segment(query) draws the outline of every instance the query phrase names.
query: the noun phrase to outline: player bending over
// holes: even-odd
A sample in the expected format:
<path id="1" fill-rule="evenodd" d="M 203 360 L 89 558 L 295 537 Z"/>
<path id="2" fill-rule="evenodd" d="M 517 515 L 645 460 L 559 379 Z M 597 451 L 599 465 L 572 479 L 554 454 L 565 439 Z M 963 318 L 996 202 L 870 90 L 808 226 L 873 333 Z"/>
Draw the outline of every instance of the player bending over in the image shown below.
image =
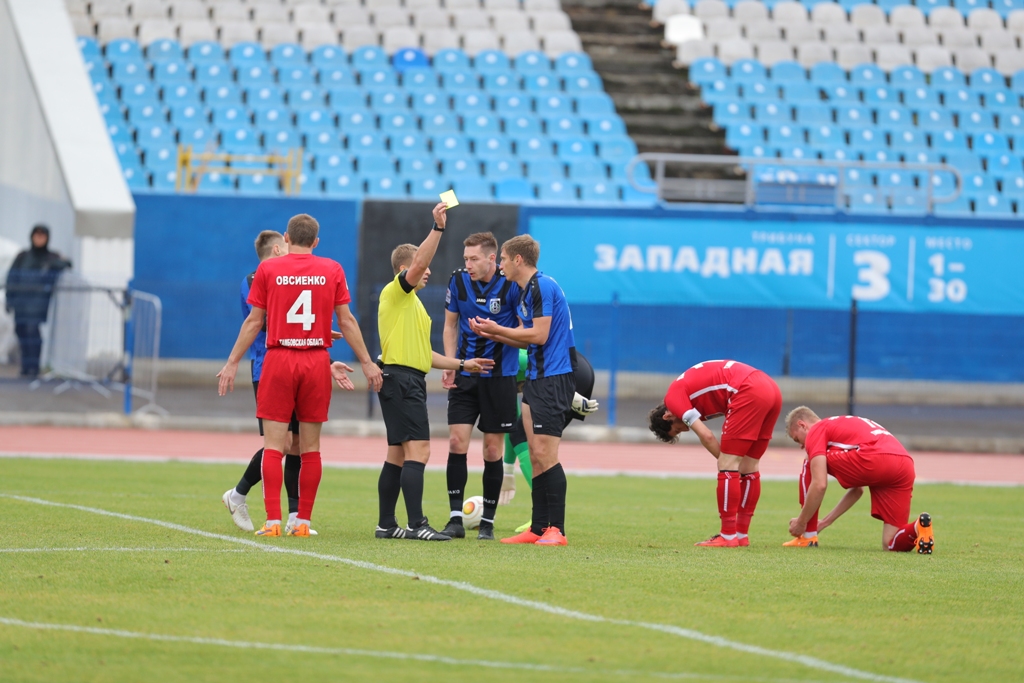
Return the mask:
<path id="1" fill-rule="evenodd" d="M 704 446 L 718 461 L 717 501 L 721 522 L 720 533 L 694 545 L 709 547 L 726 547 L 749 546 L 748 531 L 760 494 L 759 460 L 766 451 L 781 410 L 782 400 L 779 388 L 767 374 L 751 366 L 733 360 L 713 360 L 699 363 L 687 370 L 669 386 L 664 402 L 649 412 L 649 429 L 663 442 L 674 443 L 680 433 L 692 430 Z M 724 418 L 721 444 L 703 422 L 723 414 Z"/>
<path id="2" fill-rule="evenodd" d="M 883 522 L 882 549 L 906 553 L 915 548 L 922 554 L 932 554 L 934 543 L 930 514 L 924 512 L 913 522 L 908 523 L 915 473 L 913 459 L 898 440 L 880 425 L 865 418 L 854 416 L 838 416 L 821 419 L 807 406 L 799 406 L 786 416 L 786 433 L 808 453 L 800 477 L 800 515 L 790 521 L 789 530 L 795 539 L 783 545 L 791 547 L 817 547 L 817 534 L 832 524 L 858 501 L 867 485 L 871 495 L 871 516 Z M 847 492 L 824 519 L 818 521 L 818 511 L 826 490 L 828 475 L 832 475 Z"/>
<path id="3" fill-rule="evenodd" d="M 504 454 L 504 474 L 498 504 L 506 505 L 515 497 L 515 480 L 514 469 L 517 458 L 524 477 L 532 489 L 532 470 L 528 443 L 520 409 L 517 402 L 517 418 L 515 426 L 505 437 Z M 582 420 L 599 409 L 599 403 L 591 397 L 595 381 L 594 371 L 590 363 L 582 354 L 577 352 L 576 356 L 577 362 L 574 372 L 577 391 L 572 402 L 571 411 L 565 418 L 566 427 L 574 420 Z M 524 349 L 519 349 L 518 391 L 522 391 L 528 364 L 528 352 Z M 515 529 L 518 534 L 530 528 L 531 522 L 529 521 Z"/>
<path id="4" fill-rule="evenodd" d="M 330 358 L 327 349 L 332 345 L 331 320 L 335 315 L 346 340 L 359 360 L 369 385 L 375 389 L 380 387 L 381 372 L 368 354 L 357 323 L 348 306 L 350 297 L 343 269 L 337 262 L 311 254 L 318 243 L 319 224 L 310 216 L 301 213 L 289 221 L 285 240 L 289 248 L 288 255 L 263 261 L 256 271 L 248 299 L 253 309 L 245 320 L 226 364 L 218 375 L 220 396 L 232 391 L 239 362 L 266 321 L 267 347 L 257 398 L 257 417 L 264 419 L 264 449 L 262 461 L 262 475 L 267 520 L 256 535 L 281 536 L 281 514 L 282 458 L 288 442 L 288 428 L 293 412 L 299 421 L 299 447 L 301 462 L 298 485 L 298 514 L 289 536 L 309 536 L 311 515 L 322 474 L 320 451 L 320 430 L 328 416 L 331 394 Z"/>

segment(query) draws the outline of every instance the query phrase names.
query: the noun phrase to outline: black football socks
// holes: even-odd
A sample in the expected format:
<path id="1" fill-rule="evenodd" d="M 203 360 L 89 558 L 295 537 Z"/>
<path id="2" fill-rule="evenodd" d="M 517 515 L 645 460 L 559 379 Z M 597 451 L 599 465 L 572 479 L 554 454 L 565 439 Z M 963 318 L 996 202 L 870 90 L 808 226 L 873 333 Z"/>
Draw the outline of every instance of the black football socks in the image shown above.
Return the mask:
<path id="1" fill-rule="evenodd" d="M 567 486 L 566 476 L 560 462 L 541 476 L 548 476 L 546 487 L 546 494 L 548 505 L 549 526 L 558 528 L 565 535 L 565 505 Z"/>
<path id="2" fill-rule="evenodd" d="M 400 480 L 401 490 L 407 508 L 408 528 L 416 529 L 423 523 L 424 517 L 422 510 L 422 498 L 423 492 L 425 463 L 407 460 L 401 469 Z"/>
<path id="3" fill-rule="evenodd" d="M 301 465 L 301 455 L 285 455 L 284 462 L 284 483 L 288 500 L 289 514 L 298 514 L 299 492 L 299 476 Z"/>
<path id="4" fill-rule="evenodd" d="M 259 483 L 262 479 L 261 468 L 264 449 L 261 448 L 255 453 L 247 467 L 235 490 L 239 495 L 246 496 L 252 487 Z"/>
<path id="5" fill-rule="evenodd" d="M 547 484 L 549 471 L 533 477 L 532 498 L 532 509 L 531 532 L 537 535 L 542 535 L 545 528 L 549 526 L 549 516 L 547 492 Z"/>
<path id="6" fill-rule="evenodd" d="M 494 462 L 484 460 L 483 483 L 483 494 L 484 506 L 482 520 L 493 523 L 495 516 L 504 475 L 503 463 L 500 459 Z"/>
<path id="7" fill-rule="evenodd" d="M 452 522 L 462 524 L 462 513 L 464 501 L 464 493 L 468 478 L 467 454 L 449 453 L 446 470 L 448 494 L 450 507 L 450 518 Z"/>
<path id="8" fill-rule="evenodd" d="M 395 510 L 401 490 L 401 482 L 403 467 L 385 462 L 382 468 L 378 483 L 379 509 L 379 517 L 378 526 L 384 529 L 389 529 L 398 525 L 395 515 Z"/>

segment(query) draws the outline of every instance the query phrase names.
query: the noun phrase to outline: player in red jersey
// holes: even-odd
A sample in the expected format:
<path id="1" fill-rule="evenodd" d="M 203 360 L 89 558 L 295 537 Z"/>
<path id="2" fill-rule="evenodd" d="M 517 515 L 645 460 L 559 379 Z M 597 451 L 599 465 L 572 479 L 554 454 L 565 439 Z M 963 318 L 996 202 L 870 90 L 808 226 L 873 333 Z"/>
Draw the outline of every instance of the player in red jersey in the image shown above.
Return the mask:
<path id="1" fill-rule="evenodd" d="M 751 366 L 732 360 L 713 360 L 695 364 L 669 386 L 664 402 L 649 412 L 649 427 L 659 439 L 667 443 L 674 443 L 680 433 L 692 430 L 704 446 L 718 461 L 718 480 L 717 497 L 721 523 L 720 533 L 694 545 L 712 547 L 749 546 L 748 531 L 760 494 L 759 460 L 766 450 L 781 411 L 782 400 L 779 388 L 767 374 Z M 703 421 L 725 415 L 720 443 Z"/>
<path id="2" fill-rule="evenodd" d="M 800 494 L 802 507 L 800 515 L 790 521 L 789 532 L 796 538 L 785 545 L 793 547 L 817 545 L 817 533 L 833 523 L 859 500 L 866 485 L 871 493 L 871 516 L 883 521 L 882 546 L 889 551 L 906 552 L 916 548 L 920 554 L 931 554 L 934 544 L 930 515 L 923 512 L 915 522 L 908 523 L 915 476 L 914 462 L 900 442 L 881 425 L 865 418 L 854 416 L 838 416 L 821 419 L 809 408 L 801 406 L 791 411 L 786 418 L 787 434 L 805 449 L 807 456 L 801 478 Z M 819 523 L 818 511 L 826 490 L 828 475 L 832 475 L 847 492 L 832 511 Z"/>
<path id="3" fill-rule="evenodd" d="M 243 324 L 227 363 L 218 375 L 220 396 L 232 390 L 239 362 L 266 320 L 267 350 L 257 397 L 257 416 L 264 421 L 265 440 L 262 473 L 267 521 L 256 535 L 280 536 L 282 471 L 281 463 L 288 438 L 288 424 L 294 411 L 299 421 L 299 441 L 301 464 L 299 479 L 299 511 L 295 527 L 289 535 L 308 536 L 311 513 L 322 474 L 320 451 L 321 424 L 327 420 L 331 396 L 330 356 L 327 350 L 332 344 L 331 323 L 335 314 L 345 339 L 354 352 L 371 387 L 379 391 L 382 374 L 367 352 L 358 324 L 349 309 L 350 296 L 342 267 L 335 261 L 314 256 L 312 252 L 318 243 L 319 224 L 310 216 L 301 213 L 289 221 L 285 239 L 289 246 L 288 255 L 262 262 L 255 273 L 248 300 L 253 310 Z"/>

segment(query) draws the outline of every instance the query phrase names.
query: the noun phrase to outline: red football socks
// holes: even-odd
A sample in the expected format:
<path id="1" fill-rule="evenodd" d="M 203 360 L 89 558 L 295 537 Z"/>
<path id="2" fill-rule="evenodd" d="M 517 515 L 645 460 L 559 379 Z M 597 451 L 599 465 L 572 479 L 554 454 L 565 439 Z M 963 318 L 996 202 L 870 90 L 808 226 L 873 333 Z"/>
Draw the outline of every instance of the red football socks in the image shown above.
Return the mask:
<path id="1" fill-rule="evenodd" d="M 261 471 L 265 507 L 268 520 L 281 520 L 281 491 L 283 483 L 283 475 L 282 468 L 283 452 L 275 450 L 264 449 Z"/>
<path id="2" fill-rule="evenodd" d="M 718 475 L 717 498 L 721 522 L 721 535 L 731 537 L 737 533 L 736 518 L 740 506 L 741 494 L 740 475 L 738 471 L 720 471 Z"/>
<path id="3" fill-rule="evenodd" d="M 736 521 L 738 534 L 748 534 L 751 520 L 757 505 L 761 491 L 761 485 L 759 471 L 740 476 L 740 501 Z"/>
<path id="4" fill-rule="evenodd" d="M 896 552 L 909 552 L 915 548 L 917 539 L 917 534 L 915 521 L 910 523 L 900 528 L 895 535 L 889 545 L 889 550 Z"/>
<path id="5" fill-rule="evenodd" d="M 806 458 L 803 462 L 799 480 L 799 501 L 801 508 L 805 501 L 806 492 L 811 480 L 811 475 L 809 467 L 809 463 Z M 817 532 L 818 526 L 818 511 L 816 510 L 808 522 L 805 533 L 813 534 Z"/>
<path id="6" fill-rule="evenodd" d="M 319 484 L 322 477 L 322 462 L 320 452 L 301 453 L 301 468 L 299 474 L 299 495 L 298 518 L 304 520 L 310 520 Z"/>

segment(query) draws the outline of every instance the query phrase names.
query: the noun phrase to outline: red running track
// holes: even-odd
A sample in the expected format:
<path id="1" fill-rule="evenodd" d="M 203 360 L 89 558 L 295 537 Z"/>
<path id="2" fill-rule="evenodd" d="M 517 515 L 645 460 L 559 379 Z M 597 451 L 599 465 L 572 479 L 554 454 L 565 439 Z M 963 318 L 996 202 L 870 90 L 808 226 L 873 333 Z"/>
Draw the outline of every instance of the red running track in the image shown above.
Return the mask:
<path id="1" fill-rule="evenodd" d="M 239 433 L 43 427 L 0 427 L 0 457 L 61 457 L 95 459 L 127 459 L 143 461 L 247 462 L 263 442 L 259 435 Z M 671 446 L 656 444 L 566 442 L 560 447 L 560 459 L 569 473 L 612 474 L 623 473 L 654 476 L 711 477 L 715 474 L 713 459 L 701 446 Z M 1024 485 L 1024 456 L 1006 455 L 919 452 L 913 454 L 918 481 L 1013 485 Z M 386 445 L 384 438 L 324 436 L 321 445 L 324 465 L 339 467 L 378 467 L 383 461 Z M 761 473 L 767 478 L 797 478 L 803 451 L 792 448 L 771 448 L 761 460 Z M 448 449 L 447 440 L 435 439 L 432 443 L 432 468 L 445 465 Z M 481 441 L 475 440 L 471 448 L 470 463 L 482 466 Z"/>

